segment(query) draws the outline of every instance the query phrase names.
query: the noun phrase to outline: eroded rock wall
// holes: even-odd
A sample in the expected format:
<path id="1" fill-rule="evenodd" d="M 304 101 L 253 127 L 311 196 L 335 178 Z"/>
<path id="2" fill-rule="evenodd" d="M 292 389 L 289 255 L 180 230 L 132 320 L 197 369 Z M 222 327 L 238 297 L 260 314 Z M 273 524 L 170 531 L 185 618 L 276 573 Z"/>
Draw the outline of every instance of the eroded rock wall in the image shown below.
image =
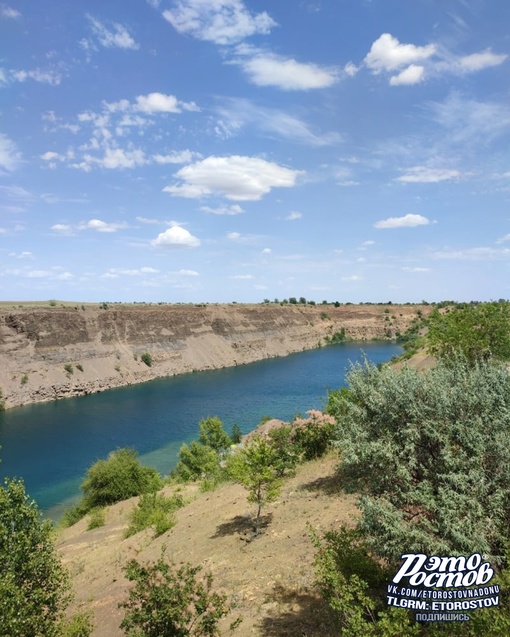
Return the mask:
<path id="1" fill-rule="evenodd" d="M 328 337 L 344 328 L 347 337 L 357 340 L 385 339 L 405 331 L 419 312 L 428 313 L 428 306 L 369 305 L 315 306 L 263 304 L 257 305 L 112 305 L 105 309 L 92 305 L 57 307 L 8 307 L 5 303 L 0 312 L 0 383 L 6 408 L 32 403 L 85 394 L 165 376 L 201 370 L 233 366 L 313 348 Z M 141 359 L 143 353 L 150 353 L 153 365 L 149 368 Z"/>

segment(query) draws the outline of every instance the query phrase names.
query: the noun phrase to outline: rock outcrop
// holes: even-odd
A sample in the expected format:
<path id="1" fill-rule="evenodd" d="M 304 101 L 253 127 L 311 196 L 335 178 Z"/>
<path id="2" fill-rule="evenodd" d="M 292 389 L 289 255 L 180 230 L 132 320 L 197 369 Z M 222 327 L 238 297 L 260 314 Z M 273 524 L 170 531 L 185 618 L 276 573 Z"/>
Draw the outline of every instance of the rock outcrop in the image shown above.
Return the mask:
<path id="1" fill-rule="evenodd" d="M 429 307 L 402 305 L 358 305 L 324 306 L 263 304 L 257 305 L 111 305 L 105 309 L 97 305 L 35 306 L 8 306 L 5 302 L 0 309 L 0 386 L 6 408 L 27 404 L 86 394 L 175 374 L 239 365 L 259 360 L 314 348 L 343 328 L 347 338 L 355 340 L 389 339 L 406 330 L 419 311 L 426 313 Z M 151 367 L 142 361 L 143 354 L 149 354 L 152 361 Z"/>

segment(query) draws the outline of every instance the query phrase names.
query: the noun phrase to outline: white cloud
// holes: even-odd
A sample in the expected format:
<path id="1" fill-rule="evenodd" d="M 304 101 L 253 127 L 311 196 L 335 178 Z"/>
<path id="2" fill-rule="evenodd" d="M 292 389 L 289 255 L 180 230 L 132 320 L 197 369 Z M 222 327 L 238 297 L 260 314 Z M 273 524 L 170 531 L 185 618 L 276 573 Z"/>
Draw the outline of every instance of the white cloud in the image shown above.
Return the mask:
<path id="1" fill-rule="evenodd" d="M 366 246 L 364 247 L 375 245 L 376 242 L 373 240 L 367 240 L 362 243 L 362 246 Z"/>
<path id="2" fill-rule="evenodd" d="M 238 57 L 233 62 L 239 65 L 248 76 L 251 82 L 258 86 L 273 86 L 285 90 L 305 90 L 325 88 L 330 86 L 338 81 L 338 73 L 335 69 L 323 68 L 311 63 L 302 63 L 290 58 L 284 58 L 268 52 L 257 52 L 249 57 Z M 253 53 L 252 47 L 238 47 L 238 53 Z"/>
<path id="3" fill-rule="evenodd" d="M 247 9 L 242 0 L 178 0 L 175 9 L 163 11 L 163 16 L 179 33 L 188 34 L 198 39 L 213 42 L 220 45 L 228 45 L 239 41 L 254 34 L 267 34 L 276 24 L 272 18 L 265 12 L 253 15 Z"/>
<path id="4" fill-rule="evenodd" d="M 353 275 L 349 276 L 341 277 L 341 280 L 345 281 L 349 281 L 354 282 L 363 280 L 363 277 L 359 275 Z"/>
<path id="5" fill-rule="evenodd" d="M 5 18 L 12 19 L 17 19 L 21 17 L 21 13 L 15 9 L 14 9 L 7 5 L 2 5 L 0 8 L 0 15 Z"/>
<path id="6" fill-rule="evenodd" d="M 80 168 L 87 172 L 94 164 L 107 169 L 132 168 L 148 163 L 143 151 L 139 149 L 129 150 L 124 150 L 120 148 L 115 148 L 105 147 L 104 156 L 100 158 L 94 157 L 89 154 L 84 155 L 83 162 L 76 164 L 72 164 L 73 167 Z"/>
<path id="7" fill-rule="evenodd" d="M 212 208 L 207 206 L 203 206 L 199 209 L 205 212 L 210 214 L 221 215 L 235 215 L 240 214 L 244 212 L 243 208 L 237 204 L 235 204 L 228 206 L 227 205 L 216 207 L 218 208 Z"/>
<path id="8" fill-rule="evenodd" d="M 473 72 L 499 65 L 505 61 L 509 56 L 505 54 L 495 54 L 489 48 L 485 51 L 476 53 L 459 58 L 455 66 L 462 72 Z"/>
<path id="9" fill-rule="evenodd" d="M 507 234 L 497 240 L 496 243 L 502 243 L 508 241 L 510 241 L 510 234 Z"/>
<path id="10" fill-rule="evenodd" d="M 255 277 L 253 275 L 247 274 L 240 274 L 238 275 L 234 275 L 229 277 L 230 279 L 239 280 L 253 280 Z"/>
<path id="11" fill-rule="evenodd" d="M 49 162 L 60 161 L 64 161 L 66 158 L 66 156 L 52 151 L 48 151 L 43 154 L 39 157 L 45 161 Z"/>
<path id="12" fill-rule="evenodd" d="M 288 215 L 285 218 L 286 221 L 292 221 L 300 219 L 303 217 L 303 214 L 299 212 L 293 211 L 295 212 L 292 212 Z"/>
<path id="13" fill-rule="evenodd" d="M 416 267 L 406 266 L 402 268 L 403 271 L 410 272 L 429 272 L 430 270 L 430 268 L 424 267 Z"/>
<path id="14" fill-rule="evenodd" d="M 94 41 L 106 48 L 116 48 L 137 50 L 139 46 L 132 37 L 124 26 L 118 23 L 112 25 L 112 30 L 108 29 L 105 25 L 91 15 L 87 15 L 93 33 Z M 82 44 L 87 49 L 94 43 L 83 39 Z"/>
<path id="15" fill-rule="evenodd" d="M 151 267 L 142 267 L 138 269 L 109 268 L 108 273 L 102 276 L 107 278 L 111 278 L 107 275 L 114 275 L 114 278 L 118 278 L 119 275 L 128 276 L 141 276 L 145 274 L 156 274 L 160 271 Z"/>
<path id="16" fill-rule="evenodd" d="M 240 239 L 241 238 L 241 234 L 238 232 L 231 232 L 227 233 L 227 238 L 235 241 Z"/>
<path id="17" fill-rule="evenodd" d="M 265 248 L 262 250 L 262 254 L 269 254 L 273 251 L 269 248 Z"/>
<path id="18" fill-rule="evenodd" d="M 21 160 L 21 156 L 14 143 L 7 136 L 0 132 L 0 175 L 3 169 L 5 171 L 11 171 L 17 168 Z"/>
<path id="19" fill-rule="evenodd" d="M 358 73 L 359 69 L 353 62 L 348 62 L 344 67 L 344 71 L 348 76 L 353 77 Z"/>
<path id="20" fill-rule="evenodd" d="M 431 223 L 428 218 L 418 214 L 408 214 L 401 217 L 392 217 L 379 221 L 374 224 L 374 228 L 384 229 L 388 229 L 408 227 L 414 227 L 428 225 Z"/>
<path id="21" fill-rule="evenodd" d="M 437 259 L 446 260 L 462 260 L 477 261 L 481 260 L 485 261 L 504 260 L 510 259 L 510 248 L 477 247 L 461 250 L 446 250 L 434 252 L 432 256 Z"/>
<path id="22" fill-rule="evenodd" d="M 176 225 L 159 234 L 150 244 L 156 247 L 172 248 L 189 247 L 197 247 L 201 244 L 200 240 L 183 227 Z"/>
<path id="23" fill-rule="evenodd" d="M 307 123 L 284 110 L 264 107 L 247 99 L 231 98 L 225 100 L 224 104 L 216 109 L 221 119 L 218 123 L 217 132 L 220 137 L 230 137 L 236 134 L 246 126 L 252 126 L 261 131 L 270 137 L 276 137 L 317 147 L 329 145 L 341 142 L 343 138 L 337 133 L 333 132 L 322 134 L 317 134 L 313 132 Z"/>
<path id="24" fill-rule="evenodd" d="M 429 168 L 425 166 L 418 166 L 406 169 L 406 174 L 396 179 L 396 181 L 407 183 L 436 183 L 442 181 L 457 179 L 461 176 L 459 170 Z"/>
<path id="25" fill-rule="evenodd" d="M 72 234 L 76 231 L 93 230 L 103 233 L 112 233 L 127 227 L 127 223 L 108 223 L 98 219 L 92 219 L 90 220 L 81 222 L 75 225 L 67 224 L 56 224 L 51 226 L 51 230 L 60 234 L 65 234 L 67 235 Z"/>
<path id="26" fill-rule="evenodd" d="M 177 164 L 186 163 L 191 161 L 199 154 L 188 150 L 182 151 L 174 151 L 171 153 L 164 155 L 158 154 L 152 156 L 152 159 L 155 163 L 164 165 L 169 164 Z"/>
<path id="27" fill-rule="evenodd" d="M 28 251 L 24 251 L 20 253 L 19 254 L 14 252 L 9 254 L 8 256 L 13 258 L 22 259 L 27 259 L 34 260 L 35 258 L 32 252 Z"/>
<path id="28" fill-rule="evenodd" d="M 176 97 L 172 95 L 166 95 L 158 92 L 154 92 L 149 94 L 136 97 L 136 102 L 133 106 L 134 110 L 150 114 L 155 113 L 179 113 L 183 110 L 194 111 L 200 110 L 194 102 L 187 103 L 178 101 Z"/>
<path id="29" fill-rule="evenodd" d="M 199 273 L 193 270 L 187 269 L 180 269 L 177 273 L 178 275 L 190 277 L 195 277 L 199 276 Z"/>
<path id="30" fill-rule="evenodd" d="M 153 219 L 140 216 L 136 216 L 136 221 L 146 224 L 158 224 L 162 223 L 161 221 L 157 219 Z"/>
<path id="31" fill-rule="evenodd" d="M 11 77 L 15 80 L 21 82 L 31 79 L 37 82 L 49 84 L 53 86 L 57 86 L 61 83 L 62 75 L 59 71 L 49 70 L 44 71 L 40 69 L 34 69 L 32 70 L 11 70 L 10 73 Z"/>
<path id="32" fill-rule="evenodd" d="M 373 43 L 370 51 L 365 58 L 365 63 L 376 75 L 382 71 L 394 71 L 413 63 L 428 59 L 436 53 L 436 45 L 430 44 L 422 47 L 411 44 L 401 44 L 397 39 L 388 33 L 384 33 Z"/>
<path id="33" fill-rule="evenodd" d="M 292 170 L 274 163 L 259 158 L 233 155 L 225 157 L 212 156 L 189 165 L 179 170 L 175 176 L 183 182 L 181 185 L 167 186 L 163 190 L 175 196 L 180 196 L 190 198 L 197 198 L 213 194 L 220 194 L 231 200 L 238 201 L 259 200 L 273 188 L 278 187 L 285 188 L 294 186 L 301 171 Z"/>
<path id="34" fill-rule="evenodd" d="M 424 78 L 424 72 L 425 70 L 423 66 L 416 65 L 412 64 L 397 75 L 390 78 L 390 85 L 394 86 L 405 85 L 413 85 L 421 82 Z"/>

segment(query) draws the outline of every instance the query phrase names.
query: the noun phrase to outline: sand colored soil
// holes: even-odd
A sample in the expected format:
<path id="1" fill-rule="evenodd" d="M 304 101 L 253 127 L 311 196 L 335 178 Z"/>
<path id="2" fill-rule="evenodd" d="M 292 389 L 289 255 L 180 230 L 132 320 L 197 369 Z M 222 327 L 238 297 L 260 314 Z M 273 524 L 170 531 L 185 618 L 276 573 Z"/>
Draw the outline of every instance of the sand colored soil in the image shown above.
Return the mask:
<path id="1" fill-rule="evenodd" d="M 200 493 L 195 486 L 186 486 L 182 492 L 190 503 L 177 512 L 177 525 L 159 538 L 154 538 L 150 529 L 124 540 L 128 512 L 136 505 L 136 497 L 108 509 L 105 527 L 86 532 L 87 518 L 59 534 L 58 548 L 73 577 L 76 598 L 72 608 L 92 609 L 95 624 L 94 637 L 119 637 L 124 633 L 118 628 L 124 613 L 117 605 L 126 598 L 129 584 L 124 577 L 122 568 L 130 558 L 135 558 L 141 562 L 156 560 L 160 555 L 162 547 L 166 547 L 166 555 L 176 563 L 187 562 L 202 566 L 214 576 L 214 589 L 227 593 L 237 604 L 237 609 L 221 623 L 221 634 L 228 634 L 229 623 L 240 614 L 244 619 L 234 635 L 269 637 L 297 636 L 324 637 L 334 634 L 327 612 L 314 587 L 313 561 L 314 551 L 309 535 L 309 526 L 319 530 L 337 529 L 340 524 L 352 525 L 357 513 L 354 497 L 343 493 L 334 471 L 339 459 L 333 452 L 324 459 L 309 462 L 299 467 L 295 477 L 287 479 L 277 502 L 266 507 L 263 532 L 258 538 L 252 539 L 252 518 L 254 506 L 247 504 L 245 488 L 234 484 L 227 484 L 210 493 Z M 173 492 L 176 487 L 166 487 L 167 494 Z"/>

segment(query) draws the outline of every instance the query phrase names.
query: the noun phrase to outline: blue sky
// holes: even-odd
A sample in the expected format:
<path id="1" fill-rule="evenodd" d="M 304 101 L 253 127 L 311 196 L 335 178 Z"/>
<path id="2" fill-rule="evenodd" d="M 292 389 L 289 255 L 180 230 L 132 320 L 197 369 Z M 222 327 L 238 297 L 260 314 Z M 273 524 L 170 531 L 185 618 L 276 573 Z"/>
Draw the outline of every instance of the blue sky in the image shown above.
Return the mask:
<path id="1" fill-rule="evenodd" d="M 361 301 L 484 300 L 510 297 L 510 3 L 506 0 L 307 0 L 270 2 L 266 0 L 54 0 L 47 2 L 13 0 L 0 6 L 0 298 L 7 300 L 250 302 L 294 296 L 317 300 Z"/>

